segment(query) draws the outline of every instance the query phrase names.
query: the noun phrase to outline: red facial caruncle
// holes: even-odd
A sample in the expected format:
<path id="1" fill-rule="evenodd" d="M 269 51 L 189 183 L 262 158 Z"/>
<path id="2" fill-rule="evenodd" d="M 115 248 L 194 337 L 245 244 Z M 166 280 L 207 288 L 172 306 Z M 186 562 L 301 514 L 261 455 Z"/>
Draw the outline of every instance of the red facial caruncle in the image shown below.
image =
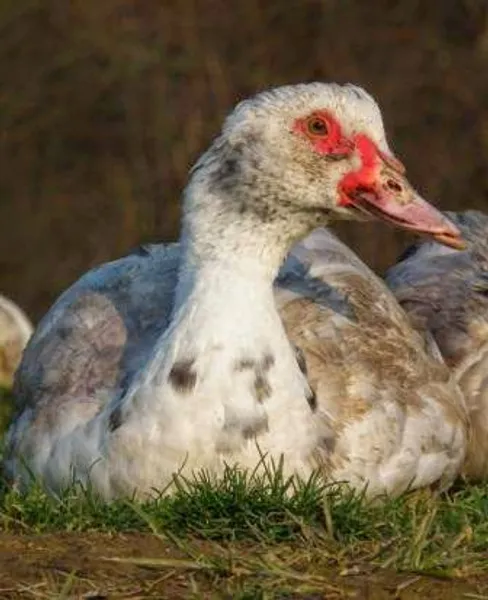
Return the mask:
<path id="1" fill-rule="evenodd" d="M 292 128 L 293 132 L 307 139 L 313 151 L 329 159 L 340 161 L 349 159 L 355 154 L 360 160 L 359 168 L 352 169 L 343 176 L 338 184 L 338 206 L 384 220 L 403 228 L 432 236 L 438 241 L 454 248 L 461 249 L 465 247 L 459 231 L 452 222 L 415 192 L 406 177 L 404 165 L 393 156 L 379 149 L 373 140 L 364 133 L 355 133 L 348 137 L 344 135 L 340 123 L 326 110 L 317 110 L 295 121 Z"/>
<path id="2" fill-rule="evenodd" d="M 354 146 L 360 158 L 361 164 L 360 168 L 345 175 L 338 185 L 340 197 L 339 204 L 344 207 L 354 203 L 353 197 L 357 190 L 381 193 L 381 189 L 377 189 L 378 185 L 393 192 L 397 192 L 398 196 L 397 201 L 402 203 L 401 192 L 404 188 L 405 168 L 398 159 L 379 150 L 375 143 L 367 136 L 363 134 L 357 134 L 352 137 Z"/>

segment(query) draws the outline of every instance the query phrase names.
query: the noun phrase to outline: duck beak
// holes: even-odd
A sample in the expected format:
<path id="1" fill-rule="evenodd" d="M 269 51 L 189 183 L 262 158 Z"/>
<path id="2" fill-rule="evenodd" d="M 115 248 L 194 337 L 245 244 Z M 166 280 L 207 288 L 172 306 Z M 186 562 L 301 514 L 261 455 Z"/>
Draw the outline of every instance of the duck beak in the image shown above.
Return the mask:
<path id="1" fill-rule="evenodd" d="M 404 229 L 428 236 L 445 245 L 460 250 L 465 249 L 466 245 L 459 230 L 450 220 L 431 204 L 427 202 L 413 189 L 405 175 L 403 165 L 394 158 L 378 150 L 371 140 L 364 135 L 356 142 L 363 163 L 360 169 L 346 175 L 340 183 L 341 205 L 355 209 L 368 216 L 384 220 Z"/>

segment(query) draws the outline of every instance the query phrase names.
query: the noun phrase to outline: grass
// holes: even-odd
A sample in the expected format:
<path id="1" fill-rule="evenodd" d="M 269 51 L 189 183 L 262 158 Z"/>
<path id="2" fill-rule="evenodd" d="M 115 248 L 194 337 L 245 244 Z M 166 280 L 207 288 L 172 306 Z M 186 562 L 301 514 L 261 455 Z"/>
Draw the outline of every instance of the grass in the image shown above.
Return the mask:
<path id="1" fill-rule="evenodd" d="M 316 598 L 306 594 L 327 593 L 326 598 L 347 598 L 363 585 L 372 586 L 372 597 L 383 598 L 381 594 L 393 584 L 396 597 L 444 598 L 488 598 L 488 504 L 488 485 L 460 486 L 443 495 L 424 490 L 372 503 L 341 485 L 327 486 L 317 474 L 305 482 L 284 477 L 280 464 L 271 464 L 263 475 L 228 466 L 222 479 L 217 482 L 202 471 L 189 480 L 176 475 L 172 496 L 155 495 L 152 500 L 138 501 L 128 498 L 105 503 L 91 490 L 74 485 L 55 498 L 47 494 L 38 483 L 24 495 L 4 484 L 0 489 L 0 557 L 12 554 L 5 587 L 0 574 L 0 598 L 80 598 L 89 593 L 101 598 L 119 597 L 140 588 L 139 598 L 159 597 L 161 590 L 175 598 Z M 1 590 L 15 590 L 8 596 Z"/>
<path id="2" fill-rule="evenodd" d="M 38 597 L 86 597 L 74 594 L 76 590 L 105 589 L 102 599 L 112 597 L 106 590 L 115 589 L 117 598 L 129 568 L 145 586 L 140 598 L 153 597 L 148 590 L 172 590 L 169 597 L 256 598 L 314 598 L 311 593 L 327 593 L 326 598 L 349 597 L 358 585 L 379 586 L 371 597 L 379 598 L 386 585 L 415 593 L 415 586 L 428 584 L 430 598 L 449 598 L 445 591 L 456 588 L 455 598 L 487 598 L 488 581 L 478 582 L 488 570 L 488 485 L 466 487 L 441 496 L 424 490 L 374 504 L 341 486 L 327 488 L 318 476 L 304 483 L 284 478 L 279 465 L 260 476 L 229 467 L 219 482 L 201 473 L 190 480 L 176 478 L 175 494 L 141 502 L 123 498 L 106 504 L 89 490 L 73 487 L 54 499 L 36 485 L 25 495 L 4 487 L 0 500 L 0 557 L 3 544 L 23 543 L 21 557 L 28 564 L 44 566 L 36 579 L 22 585 Z M 45 580 L 46 565 L 51 565 L 58 577 Z M 37 554 L 30 547 L 36 543 L 40 545 Z"/>
<path id="3" fill-rule="evenodd" d="M 307 482 L 297 482 L 292 479 L 285 480 L 279 465 L 263 476 L 245 472 L 233 467 L 228 467 L 222 480 L 215 482 L 204 473 L 199 473 L 191 480 L 176 478 L 175 494 L 141 502 L 125 499 L 105 503 L 90 491 L 74 487 L 65 491 L 56 501 L 35 485 L 25 496 L 6 488 L 0 497 L 0 530 L 4 532 L 42 533 L 63 532 L 141 532 L 181 539 L 186 538 L 229 543 L 247 541 L 268 545 L 301 543 L 305 540 L 333 548 L 339 543 L 343 557 L 374 556 L 375 564 L 402 570 L 411 570 L 449 576 L 468 570 L 471 574 L 488 568 L 488 486 L 462 488 L 448 495 L 439 496 L 427 491 L 415 492 L 397 499 L 373 504 L 341 486 L 327 488 L 319 477 L 313 477 Z"/>

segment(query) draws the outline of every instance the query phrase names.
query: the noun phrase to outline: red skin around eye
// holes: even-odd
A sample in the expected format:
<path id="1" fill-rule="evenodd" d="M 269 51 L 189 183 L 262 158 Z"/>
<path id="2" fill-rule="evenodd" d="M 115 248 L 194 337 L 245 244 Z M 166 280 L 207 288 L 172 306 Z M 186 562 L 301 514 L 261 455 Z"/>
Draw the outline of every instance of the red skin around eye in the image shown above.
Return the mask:
<path id="1" fill-rule="evenodd" d="M 340 155 L 347 155 L 351 153 L 353 149 L 351 141 L 344 137 L 339 122 L 335 119 L 326 111 L 317 110 L 306 117 L 295 120 L 293 131 L 308 138 L 316 152 L 323 155 L 335 156 Z M 308 122 L 314 118 L 323 119 L 327 124 L 328 131 L 326 135 L 320 135 L 311 133 L 308 129 Z"/>

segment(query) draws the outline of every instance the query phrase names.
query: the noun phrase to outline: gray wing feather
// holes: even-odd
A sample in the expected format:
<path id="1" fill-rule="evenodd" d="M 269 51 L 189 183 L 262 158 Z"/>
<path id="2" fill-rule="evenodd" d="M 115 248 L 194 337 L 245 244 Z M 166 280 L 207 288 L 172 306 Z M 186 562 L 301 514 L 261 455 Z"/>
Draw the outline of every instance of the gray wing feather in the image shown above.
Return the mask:
<path id="1" fill-rule="evenodd" d="M 36 405 L 42 397 L 77 396 L 95 396 L 100 399 L 110 397 L 144 365 L 156 340 L 168 325 L 173 305 L 173 297 L 179 261 L 179 246 L 175 244 L 170 246 L 158 245 L 144 246 L 125 257 L 102 265 L 89 271 L 61 295 L 39 324 L 25 351 L 23 360 L 17 373 L 14 390 L 18 411 L 26 405 Z"/>
<path id="2" fill-rule="evenodd" d="M 463 251 L 452 250 L 434 242 L 423 242 L 409 249 L 399 262 L 387 271 L 384 279 L 418 330 L 427 331 L 435 338 L 446 360 L 452 365 L 456 365 L 470 352 L 478 347 L 488 333 L 488 216 L 478 211 L 467 211 L 463 213 L 446 213 L 458 225 L 468 243 L 468 249 Z"/>

